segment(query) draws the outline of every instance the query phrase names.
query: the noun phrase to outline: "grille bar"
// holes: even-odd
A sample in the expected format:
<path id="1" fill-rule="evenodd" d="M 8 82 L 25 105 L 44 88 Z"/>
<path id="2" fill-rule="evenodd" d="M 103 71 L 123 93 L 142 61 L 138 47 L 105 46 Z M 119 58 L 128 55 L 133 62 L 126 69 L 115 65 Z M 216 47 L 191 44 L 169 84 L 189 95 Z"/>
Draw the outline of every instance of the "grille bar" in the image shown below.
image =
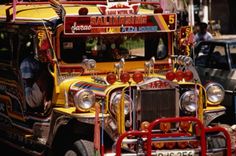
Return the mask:
<path id="1" fill-rule="evenodd" d="M 141 95 L 138 104 L 140 105 L 139 109 L 140 107 L 140 117 L 138 117 L 142 123 L 143 120 L 144 121 L 148 121 L 150 122 L 158 118 L 167 117 L 174 117 L 179 116 L 179 109 L 177 100 L 179 96 L 178 97 L 177 92 L 175 88 L 169 88 L 171 89 L 166 89 L 146 90 L 140 90 L 139 96 L 140 95 Z"/>

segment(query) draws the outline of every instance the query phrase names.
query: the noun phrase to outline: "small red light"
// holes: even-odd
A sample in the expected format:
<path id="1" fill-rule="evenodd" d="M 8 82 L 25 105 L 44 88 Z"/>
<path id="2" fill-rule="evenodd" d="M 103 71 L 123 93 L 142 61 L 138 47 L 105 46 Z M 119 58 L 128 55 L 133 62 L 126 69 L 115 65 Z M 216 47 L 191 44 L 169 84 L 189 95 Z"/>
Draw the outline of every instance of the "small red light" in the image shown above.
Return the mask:
<path id="1" fill-rule="evenodd" d="M 108 73 L 106 79 L 109 84 L 111 84 L 115 83 L 116 79 L 116 75 L 113 73 Z"/>
<path id="2" fill-rule="evenodd" d="M 184 79 L 187 81 L 191 81 L 193 78 L 193 74 L 191 70 L 186 70 L 184 73 Z"/>
<path id="3" fill-rule="evenodd" d="M 83 7 L 79 9 L 79 15 L 87 15 L 88 13 L 88 9 L 85 7 Z"/>
<path id="4" fill-rule="evenodd" d="M 143 81 L 143 74 L 140 72 L 135 72 L 132 77 L 135 82 L 138 83 L 142 81 Z"/>
<path id="5" fill-rule="evenodd" d="M 196 140 L 192 140 L 194 141 L 189 141 L 189 145 L 193 148 L 197 148 L 199 146 L 199 142 Z"/>
<path id="6" fill-rule="evenodd" d="M 147 121 L 143 121 L 140 126 L 140 130 L 143 131 L 148 131 L 148 126 L 151 124 Z"/>
<path id="7" fill-rule="evenodd" d="M 180 142 L 177 143 L 178 147 L 182 148 L 183 149 L 187 147 L 188 146 L 188 142 L 184 141 Z"/>
<path id="8" fill-rule="evenodd" d="M 123 72 L 120 77 L 121 81 L 124 83 L 128 82 L 130 80 L 130 76 L 129 73 L 125 72 Z"/>
<path id="9" fill-rule="evenodd" d="M 178 81 L 182 81 L 184 77 L 184 72 L 181 70 L 177 70 L 175 74 L 176 74 L 176 80 Z"/>
<path id="10" fill-rule="evenodd" d="M 174 72 L 172 71 L 168 71 L 166 74 L 166 79 L 172 81 L 174 80 L 176 76 Z"/>
<path id="11" fill-rule="evenodd" d="M 167 132 L 171 129 L 171 123 L 169 122 L 161 122 L 160 125 L 160 129 L 164 132 L 166 133 Z"/>
<path id="12" fill-rule="evenodd" d="M 159 6 L 156 6 L 154 10 L 154 13 L 163 13 L 163 9 Z"/>
<path id="13" fill-rule="evenodd" d="M 176 143 L 177 142 L 166 142 L 165 144 L 166 148 L 171 149 L 173 149 L 175 147 Z"/>
<path id="14" fill-rule="evenodd" d="M 164 146 L 165 145 L 164 142 L 153 142 L 152 145 L 156 148 L 158 149 L 162 149 Z"/>
<path id="15" fill-rule="evenodd" d="M 191 122 L 185 121 L 181 121 L 180 123 L 180 127 L 183 131 L 187 132 L 190 128 L 191 124 Z"/>

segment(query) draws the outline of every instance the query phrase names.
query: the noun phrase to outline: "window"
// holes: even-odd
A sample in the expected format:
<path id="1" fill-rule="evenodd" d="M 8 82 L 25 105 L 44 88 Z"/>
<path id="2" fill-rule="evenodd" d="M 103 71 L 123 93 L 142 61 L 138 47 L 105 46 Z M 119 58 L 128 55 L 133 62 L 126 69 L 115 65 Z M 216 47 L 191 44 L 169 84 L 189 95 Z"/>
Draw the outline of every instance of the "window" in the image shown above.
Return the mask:
<path id="1" fill-rule="evenodd" d="M 199 66 L 203 67 L 207 67 L 208 63 L 207 60 L 208 62 L 208 55 L 210 52 L 210 44 L 204 44 L 202 41 L 202 44 L 198 44 L 200 45 L 196 47 L 195 52 L 196 56 L 196 60 L 194 61 L 196 61 L 196 65 Z"/>
<path id="2" fill-rule="evenodd" d="M 217 45 L 213 47 L 212 52 L 211 54 L 210 52 L 209 61 L 209 67 L 212 68 L 221 69 L 228 70 L 229 68 L 228 62 L 227 59 L 226 51 L 226 47 L 222 45 L 223 46 L 218 45 L 220 46 Z"/>
<path id="3" fill-rule="evenodd" d="M 162 35 L 158 34 L 152 33 L 154 34 L 130 34 L 124 35 L 116 34 L 112 35 L 94 36 L 83 36 L 77 37 L 72 36 L 68 37 L 64 35 L 61 35 L 60 42 L 60 52 L 61 60 L 67 63 L 81 63 L 83 58 L 95 59 L 98 62 L 117 61 L 124 57 L 127 61 L 138 60 L 147 60 L 154 56 L 158 60 L 166 58 L 168 54 L 168 39 L 167 34 L 163 33 Z"/>
<path id="4" fill-rule="evenodd" d="M 11 41 L 10 34 L 9 34 L 6 32 L 0 32 L 0 62 L 3 63 L 10 64 L 12 56 L 12 52 Z"/>

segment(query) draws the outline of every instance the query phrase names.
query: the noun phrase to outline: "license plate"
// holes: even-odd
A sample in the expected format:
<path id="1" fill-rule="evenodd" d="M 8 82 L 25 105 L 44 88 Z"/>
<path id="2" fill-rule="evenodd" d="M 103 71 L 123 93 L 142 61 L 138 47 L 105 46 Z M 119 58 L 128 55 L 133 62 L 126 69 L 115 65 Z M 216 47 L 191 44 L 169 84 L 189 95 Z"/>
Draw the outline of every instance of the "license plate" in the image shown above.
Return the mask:
<path id="1" fill-rule="evenodd" d="M 195 154 L 194 150 L 160 150 L 156 151 L 156 156 L 194 156 Z"/>

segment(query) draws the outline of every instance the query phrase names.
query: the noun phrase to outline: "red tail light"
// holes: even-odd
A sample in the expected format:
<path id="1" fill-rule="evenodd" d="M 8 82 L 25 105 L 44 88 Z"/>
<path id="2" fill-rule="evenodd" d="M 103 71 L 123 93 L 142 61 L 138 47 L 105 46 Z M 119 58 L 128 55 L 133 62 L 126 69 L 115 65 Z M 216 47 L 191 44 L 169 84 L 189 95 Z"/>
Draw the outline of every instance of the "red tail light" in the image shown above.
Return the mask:
<path id="1" fill-rule="evenodd" d="M 177 70 L 175 74 L 176 74 L 176 80 L 178 81 L 182 81 L 184 77 L 184 72 L 181 70 Z"/>
<path id="2" fill-rule="evenodd" d="M 174 80 L 176 76 L 174 72 L 172 71 L 168 71 L 166 74 L 166 79 L 172 81 Z"/>
<path id="3" fill-rule="evenodd" d="M 143 74 L 140 72 L 135 72 L 132 77 L 133 80 L 137 83 L 141 82 L 142 80 L 143 82 Z"/>
<path id="4" fill-rule="evenodd" d="M 121 74 L 120 78 L 123 83 L 125 83 L 129 81 L 130 80 L 130 76 L 129 73 L 125 72 Z"/>
<path id="5" fill-rule="evenodd" d="M 188 142 L 184 141 L 183 142 L 179 142 L 177 143 L 179 148 L 182 148 L 183 149 L 187 147 L 188 146 Z"/>
<path id="6" fill-rule="evenodd" d="M 184 73 L 184 79 L 187 81 L 191 81 L 193 79 L 193 75 L 192 71 L 188 70 L 187 69 Z"/>
<path id="7" fill-rule="evenodd" d="M 116 79 L 116 75 L 114 73 L 111 73 L 107 74 L 107 75 L 106 79 L 109 84 L 111 84 L 115 83 Z"/>

